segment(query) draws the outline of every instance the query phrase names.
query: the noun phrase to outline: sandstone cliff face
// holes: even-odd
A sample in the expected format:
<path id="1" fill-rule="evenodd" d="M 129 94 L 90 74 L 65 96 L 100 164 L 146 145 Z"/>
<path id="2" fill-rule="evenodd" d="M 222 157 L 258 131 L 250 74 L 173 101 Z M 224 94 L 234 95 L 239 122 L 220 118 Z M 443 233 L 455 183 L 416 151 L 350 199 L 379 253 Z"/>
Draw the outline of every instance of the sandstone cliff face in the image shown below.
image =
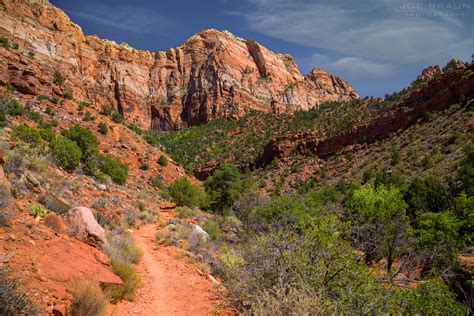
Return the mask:
<path id="1" fill-rule="evenodd" d="M 232 119 L 239 118 L 250 110 L 280 113 L 290 113 L 296 110 L 314 107 L 325 101 L 339 101 L 359 97 L 348 83 L 317 68 L 303 77 L 291 56 L 272 52 L 252 40 L 239 38 L 225 31 L 207 30 L 193 36 L 179 47 L 157 52 L 141 51 L 93 36 L 85 36 L 79 26 L 71 22 L 64 12 L 43 0 L 0 0 L 0 35 L 8 38 L 10 42 L 18 44 L 17 48 L 0 48 L 0 84 L 9 84 L 24 93 L 62 95 L 67 92 L 73 92 L 76 99 L 87 100 L 100 104 L 110 103 L 130 121 L 145 129 L 166 130 L 204 123 L 220 117 Z M 67 79 L 60 85 L 54 83 L 53 72 L 58 69 Z"/>

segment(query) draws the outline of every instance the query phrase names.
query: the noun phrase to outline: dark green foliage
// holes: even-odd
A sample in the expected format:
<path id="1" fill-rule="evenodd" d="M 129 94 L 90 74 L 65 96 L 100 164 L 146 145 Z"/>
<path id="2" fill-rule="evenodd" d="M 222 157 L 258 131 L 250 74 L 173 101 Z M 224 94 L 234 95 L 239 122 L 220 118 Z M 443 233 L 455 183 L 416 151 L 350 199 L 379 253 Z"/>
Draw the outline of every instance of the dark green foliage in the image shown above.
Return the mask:
<path id="1" fill-rule="evenodd" d="M 107 126 L 104 122 L 100 122 L 98 125 L 99 132 L 104 135 L 106 135 L 108 131 L 108 127 Z"/>
<path id="2" fill-rule="evenodd" d="M 465 155 L 461 161 L 459 165 L 458 173 L 458 177 L 461 183 L 461 187 L 466 193 L 470 195 L 474 195 L 474 144 L 470 143 L 464 147 L 464 151 Z"/>
<path id="3" fill-rule="evenodd" d="M 93 116 L 92 115 L 90 112 L 86 112 L 84 117 L 83 120 L 83 121 L 88 122 L 86 121 L 91 121 L 95 120 L 95 117 Z"/>
<path id="4" fill-rule="evenodd" d="M 22 107 L 16 100 L 11 100 L 11 101 L 7 103 L 7 111 L 10 115 L 15 116 L 21 116 L 25 115 L 27 111 L 26 108 Z"/>
<path id="5" fill-rule="evenodd" d="M 118 184 L 124 184 L 128 177 L 128 166 L 124 164 L 117 158 L 113 158 L 106 156 L 101 156 L 100 163 L 100 170 L 105 174 L 111 177 L 112 181 Z"/>
<path id="6" fill-rule="evenodd" d="M 408 205 L 409 214 L 413 219 L 417 213 L 430 212 L 440 212 L 449 209 L 452 204 L 452 199 L 445 184 L 438 178 L 433 176 L 427 176 L 425 177 L 416 177 L 408 187 L 404 195 L 404 199 Z"/>
<path id="7" fill-rule="evenodd" d="M 0 128 L 2 127 L 6 127 L 8 124 L 7 118 L 5 112 L 1 111 L 0 112 Z"/>
<path id="8" fill-rule="evenodd" d="M 104 104 L 106 105 L 102 105 L 100 114 L 108 116 L 112 114 L 113 108 L 108 104 Z"/>
<path id="9" fill-rule="evenodd" d="M 39 132 L 41 136 L 41 138 L 48 142 L 49 142 L 53 141 L 56 137 L 56 134 L 54 130 L 50 128 L 43 128 L 39 130 Z"/>
<path id="10" fill-rule="evenodd" d="M 20 292 L 17 282 L 8 278 L 5 271 L 2 269 L 0 269 L 0 315 L 9 315 L 32 314 L 39 311 L 30 303 L 28 296 L 25 294 Z"/>
<path id="11" fill-rule="evenodd" d="M 113 121 L 116 123 L 123 123 L 124 121 L 123 115 L 121 113 L 113 111 L 112 116 L 111 116 Z"/>
<path id="12" fill-rule="evenodd" d="M 51 142 L 50 146 L 52 155 L 56 163 L 66 171 L 72 172 L 79 167 L 82 155 L 82 152 L 75 142 L 65 137 L 59 137 L 59 138 Z"/>
<path id="13" fill-rule="evenodd" d="M 224 164 L 217 169 L 212 176 L 211 176 L 206 180 L 204 185 L 210 199 L 210 205 L 211 209 L 220 214 L 225 214 L 240 197 L 248 190 L 249 190 L 253 183 L 249 176 L 241 173 L 234 165 Z"/>
<path id="14" fill-rule="evenodd" d="M 68 91 L 68 93 L 67 91 L 64 95 L 65 98 L 69 100 L 73 100 L 74 98 L 73 93 Z"/>
<path id="15" fill-rule="evenodd" d="M 397 165 L 401 160 L 401 153 L 399 148 L 397 147 L 393 147 L 392 150 L 392 165 Z"/>
<path id="16" fill-rule="evenodd" d="M 164 155 L 160 155 L 160 156 L 157 161 L 161 166 L 167 166 L 168 164 L 168 160 Z"/>
<path id="17" fill-rule="evenodd" d="M 45 109 L 45 113 L 51 116 L 54 116 L 56 114 L 56 110 L 52 107 L 51 106 L 47 106 L 46 111 Z"/>
<path id="18" fill-rule="evenodd" d="M 401 187 L 405 184 L 405 180 L 403 176 L 400 171 L 396 170 L 396 171 L 389 172 L 386 168 L 376 174 L 374 182 L 375 189 L 376 188 L 380 187 L 378 186 L 393 187 Z"/>
<path id="19" fill-rule="evenodd" d="M 0 46 L 6 49 L 9 49 L 11 47 L 8 38 L 7 38 L 3 36 L 1 36 L 0 39 Z"/>
<path id="20" fill-rule="evenodd" d="M 176 203 L 176 204 L 180 206 L 197 207 L 201 207 L 205 206 L 206 202 L 206 195 L 200 186 L 194 184 L 186 177 L 182 177 L 177 179 L 169 186 L 168 190 L 170 195 Z"/>
<path id="21" fill-rule="evenodd" d="M 29 111 L 26 116 L 30 119 L 36 123 L 40 125 L 44 123 L 44 122 L 43 118 L 41 114 L 37 112 Z"/>
<path id="22" fill-rule="evenodd" d="M 13 136 L 22 141 L 29 144 L 34 147 L 38 147 L 44 144 L 44 141 L 39 131 L 24 124 L 17 126 L 13 131 Z"/>
<path id="23" fill-rule="evenodd" d="M 82 152 L 82 158 L 84 161 L 96 155 L 97 155 L 99 142 L 97 138 L 93 133 L 93 132 L 86 128 L 84 128 L 79 125 L 75 125 L 67 130 L 63 131 L 63 136 L 73 141 L 75 141 Z"/>
<path id="24" fill-rule="evenodd" d="M 58 85 L 62 85 L 64 83 L 65 79 L 61 72 L 59 70 L 55 70 L 53 74 L 54 82 L 54 83 Z"/>
<path id="25" fill-rule="evenodd" d="M 34 52 L 30 50 L 28 53 L 28 56 L 30 59 L 34 59 L 35 55 L 35 53 Z"/>

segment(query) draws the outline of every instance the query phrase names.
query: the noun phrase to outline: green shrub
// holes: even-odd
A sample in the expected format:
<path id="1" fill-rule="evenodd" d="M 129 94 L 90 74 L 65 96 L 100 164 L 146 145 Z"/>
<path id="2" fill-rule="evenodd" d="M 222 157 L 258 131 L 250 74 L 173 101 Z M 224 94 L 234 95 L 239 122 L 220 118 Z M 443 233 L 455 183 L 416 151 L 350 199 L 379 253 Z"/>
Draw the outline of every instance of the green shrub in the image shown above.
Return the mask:
<path id="1" fill-rule="evenodd" d="M 445 184 L 438 178 L 434 176 L 427 176 L 423 177 L 415 177 L 404 193 L 404 198 L 408 206 L 409 214 L 413 219 L 417 213 L 428 212 L 440 212 L 449 209 L 452 203 L 452 199 Z"/>
<path id="2" fill-rule="evenodd" d="M 65 93 L 64 96 L 65 98 L 69 100 L 73 100 L 74 98 L 73 93 L 69 91 Z"/>
<path id="3" fill-rule="evenodd" d="M 88 121 L 94 121 L 95 119 L 94 115 L 93 117 L 92 114 L 90 112 L 86 112 L 84 117 L 83 120 L 83 121 L 87 122 Z"/>
<path id="4" fill-rule="evenodd" d="M 39 130 L 39 131 L 41 138 L 48 142 L 50 142 L 56 139 L 56 134 L 54 130 L 50 128 L 43 128 Z"/>
<path id="5" fill-rule="evenodd" d="M 44 217 L 49 213 L 49 210 L 41 205 L 37 204 L 34 204 L 30 205 L 30 213 L 35 217 L 39 217 L 37 216 Z"/>
<path id="6" fill-rule="evenodd" d="M 394 308 L 391 312 L 395 314 L 408 315 L 466 315 L 466 308 L 457 302 L 455 294 L 449 290 L 442 280 L 435 280 L 424 281 L 412 290 L 399 290 Z"/>
<path id="7" fill-rule="evenodd" d="M 458 178 L 461 183 L 461 189 L 465 191 L 468 195 L 474 195 L 474 144 L 470 143 L 464 147 L 464 158 L 460 161 L 458 171 Z"/>
<path id="8" fill-rule="evenodd" d="M 54 81 L 53 82 L 58 85 L 62 85 L 64 83 L 65 79 L 61 72 L 59 70 L 55 70 L 53 74 Z"/>
<path id="9" fill-rule="evenodd" d="M 84 128 L 79 125 L 76 125 L 63 132 L 63 136 L 73 141 L 75 141 L 78 146 L 82 152 L 82 159 L 85 160 L 94 156 L 97 155 L 99 142 L 97 138 L 93 133 L 93 132 L 86 128 Z"/>
<path id="10" fill-rule="evenodd" d="M 61 137 L 51 142 L 50 147 L 53 158 L 58 165 L 65 170 L 71 172 L 75 170 L 79 167 L 82 156 L 82 152 L 75 142 L 65 137 Z"/>
<path id="11" fill-rule="evenodd" d="M 39 311 L 38 309 L 30 303 L 28 295 L 21 292 L 19 289 L 18 283 L 14 280 L 8 278 L 4 269 L 0 269 L 0 315 L 32 315 Z"/>
<path id="12" fill-rule="evenodd" d="M 168 165 L 168 160 L 164 155 L 160 155 L 160 156 L 157 161 L 160 165 L 165 167 L 166 166 Z"/>
<path id="13" fill-rule="evenodd" d="M 165 186 L 162 176 L 154 176 L 150 181 L 150 185 L 155 188 L 163 189 Z"/>
<path id="14" fill-rule="evenodd" d="M 0 112 L 0 128 L 2 127 L 6 127 L 8 124 L 7 118 L 5 112 L 1 111 Z"/>
<path id="15" fill-rule="evenodd" d="M 108 127 L 107 126 L 104 122 L 100 122 L 98 125 L 99 132 L 104 135 L 106 135 L 108 131 Z"/>
<path id="16" fill-rule="evenodd" d="M 122 123 L 124 122 L 124 118 L 122 114 L 118 112 L 115 112 L 115 110 L 112 114 L 112 120 L 117 123 Z"/>
<path id="17" fill-rule="evenodd" d="M 191 208 L 185 206 L 181 206 L 176 208 L 176 217 L 181 219 L 190 217 L 194 217 L 197 213 L 196 211 Z"/>
<path id="18" fill-rule="evenodd" d="M 30 59 L 34 59 L 35 55 L 35 53 L 34 52 L 30 50 L 28 53 L 28 56 Z"/>
<path id="19" fill-rule="evenodd" d="M 25 107 L 23 107 L 15 100 L 10 100 L 7 104 L 6 108 L 7 108 L 8 113 L 13 116 L 21 116 L 25 115 L 27 111 Z"/>
<path id="20" fill-rule="evenodd" d="M 26 169 L 31 170 L 37 172 L 43 172 L 49 168 L 49 161 L 43 156 L 39 154 L 40 150 L 39 149 L 28 144 L 23 142 L 21 142 L 11 150 L 7 150 L 5 154 L 5 164 L 4 169 L 8 172 L 14 172 Z"/>
<path id="21" fill-rule="evenodd" d="M 106 105 L 102 105 L 100 114 L 108 116 L 112 114 L 112 112 L 113 108 L 108 104 L 104 104 Z"/>
<path id="22" fill-rule="evenodd" d="M 54 116 L 56 114 L 56 110 L 52 107 L 48 105 L 45 111 L 45 113 L 51 116 Z"/>
<path id="23" fill-rule="evenodd" d="M 105 311 L 108 304 L 108 300 L 102 291 L 99 285 L 92 283 L 81 283 L 74 292 L 73 297 L 72 303 L 67 312 L 67 315 L 76 316 L 102 315 Z"/>
<path id="24" fill-rule="evenodd" d="M 43 118 L 41 114 L 37 112 L 36 112 L 31 111 L 27 112 L 27 117 L 31 120 L 40 125 L 44 123 L 44 122 Z"/>
<path id="25" fill-rule="evenodd" d="M 250 177 L 241 173 L 234 165 L 224 164 L 211 176 L 206 180 L 204 185 L 210 199 L 210 208 L 221 214 L 225 214 L 232 206 L 246 191 L 250 189 L 253 183 Z"/>
<path id="26" fill-rule="evenodd" d="M 197 207 L 201 207 L 205 205 L 206 199 L 206 195 L 200 186 L 191 183 L 188 177 L 182 177 L 177 179 L 169 186 L 168 190 L 170 195 L 176 203 L 176 204 L 180 206 Z"/>
<path id="27" fill-rule="evenodd" d="M 111 177 L 112 181 L 119 184 L 124 184 L 128 177 L 128 166 L 124 164 L 117 158 L 113 158 L 106 156 L 101 156 L 100 161 L 100 170 L 105 174 Z"/>
<path id="28" fill-rule="evenodd" d="M 9 39 L 3 36 L 1 36 L 0 39 L 0 46 L 6 49 L 9 49 L 11 47 L 10 44 Z"/>
<path id="29" fill-rule="evenodd" d="M 27 124 L 23 124 L 16 127 L 13 131 L 13 136 L 18 139 L 24 142 L 29 144 L 34 147 L 39 147 L 44 144 L 44 141 L 39 131 L 26 125 Z"/>

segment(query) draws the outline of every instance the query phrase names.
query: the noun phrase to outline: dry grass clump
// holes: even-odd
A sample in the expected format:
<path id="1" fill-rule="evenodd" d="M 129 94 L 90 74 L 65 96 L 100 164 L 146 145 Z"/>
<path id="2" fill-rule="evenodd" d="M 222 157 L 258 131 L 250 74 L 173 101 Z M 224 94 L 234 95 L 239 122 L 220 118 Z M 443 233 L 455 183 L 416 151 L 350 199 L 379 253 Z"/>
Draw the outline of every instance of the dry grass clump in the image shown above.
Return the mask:
<path id="1" fill-rule="evenodd" d="M 101 315 L 103 314 L 108 304 L 108 300 L 98 285 L 94 283 L 82 283 L 78 285 L 78 286 L 74 294 L 72 304 L 69 309 L 67 314 L 71 316 L 80 316 Z"/>

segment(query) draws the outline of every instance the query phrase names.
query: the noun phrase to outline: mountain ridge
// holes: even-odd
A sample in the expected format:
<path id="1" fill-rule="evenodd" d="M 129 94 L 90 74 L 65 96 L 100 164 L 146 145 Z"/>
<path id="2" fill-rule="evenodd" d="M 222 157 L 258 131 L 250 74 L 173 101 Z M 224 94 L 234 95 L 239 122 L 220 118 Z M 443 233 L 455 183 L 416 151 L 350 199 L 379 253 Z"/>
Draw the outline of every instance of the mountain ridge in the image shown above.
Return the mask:
<path id="1" fill-rule="evenodd" d="M 208 122 L 217 118 L 236 119 L 253 110 L 276 113 L 291 113 L 297 110 L 315 107 L 326 101 L 342 101 L 358 98 L 357 94 L 347 82 L 318 68 L 314 68 L 306 76 L 302 75 L 291 55 L 273 52 L 250 39 L 242 39 L 228 32 L 209 29 L 195 34 L 178 47 L 156 52 L 134 50 L 126 44 L 120 44 L 94 36 L 85 36 L 78 25 L 72 22 L 64 12 L 45 1 L 21 1 L 1 0 L 0 5 L 3 24 L 0 28 L 0 34 L 17 45 L 17 49 L 9 51 L 2 49 L 0 53 L 0 64 L 7 70 L 0 78 L 1 84 L 8 84 L 25 93 L 36 94 L 54 94 L 60 96 L 70 92 L 78 98 L 96 103 L 110 103 L 127 119 L 143 129 L 158 130 L 170 130 Z M 54 82 L 54 72 L 59 72 L 64 78 L 64 83 L 58 84 Z"/>

